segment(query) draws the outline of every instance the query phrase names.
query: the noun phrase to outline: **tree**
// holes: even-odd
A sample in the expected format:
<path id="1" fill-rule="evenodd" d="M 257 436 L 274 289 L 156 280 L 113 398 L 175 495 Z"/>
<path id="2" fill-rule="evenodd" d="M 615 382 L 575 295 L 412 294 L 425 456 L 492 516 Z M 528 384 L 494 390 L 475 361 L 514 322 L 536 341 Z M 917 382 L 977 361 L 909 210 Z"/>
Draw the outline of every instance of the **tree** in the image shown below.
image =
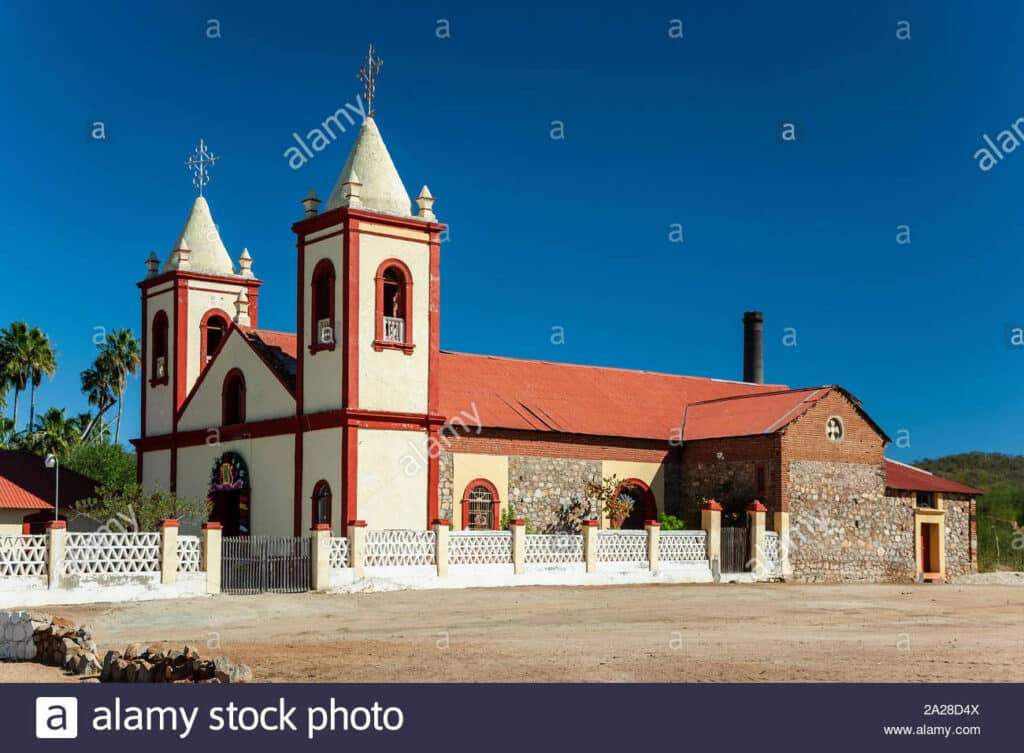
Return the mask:
<path id="1" fill-rule="evenodd" d="M 212 506 L 209 500 L 179 498 L 172 493 L 155 488 L 147 491 L 138 483 L 132 483 L 119 490 L 105 487 L 99 488 L 98 497 L 79 501 L 68 513 L 71 518 L 84 517 L 109 528 L 118 528 L 141 532 L 156 531 L 163 520 L 172 519 L 201 523 L 208 519 Z"/>
<path id="2" fill-rule="evenodd" d="M 28 333 L 24 358 L 24 366 L 28 373 L 28 380 L 30 388 L 30 402 L 29 427 L 33 425 L 35 418 L 35 399 L 36 391 L 44 375 L 52 377 L 56 370 L 56 354 L 48 337 L 39 328 L 33 327 Z"/>
<path id="3" fill-rule="evenodd" d="M 66 456 L 72 448 L 79 444 L 80 434 L 75 421 L 66 418 L 64 409 L 51 408 L 37 418 L 35 425 L 30 430 L 26 439 L 26 444 L 29 449 L 41 455 L 52 453 L 62 458 Z"/>
<path id="4" fill-rule="evenodd" d="M 119 445 L 95 441 L 86 443 L 81 443 L 72 449 L 66 459 L 61 459 L 64 466 L 81 474 L 97 482 L 100 486 L 117 493 L 121 493 L 136 482 L 136 456 Z"/>
<path id="5" fill-rule="evenodd" d="M 12 419 L 16 432 L 17 424 L 19 397 L 21 392 L 26 388 L 28 380 L 28 371 L 23 366 L 23 354 L 27 348 L 29 326 L 24 322 L 14 322 L 8 327 L 0 332 L 0 366 L 5 384 L 8 389 L 13 388 L 14 392 Z"/>
<path id="6" fill-rule="evenodd" d="M 86 396 L 89 405 L 96 407 L 97 411 L 83 430 L 82 435 L 83 441 L 87 441 L 91 436 L 93 431 L 98 428 L 98 424 L 102 424 L 102 415 L 117 402 L 114 392 L 114 375 L 110 360 L 102 349 L 91 367 L 81 372 L 80 376 L 82 391 Z"/>
<path id="7" fill-rule="evenodd" d="M 130 329 L 120 329 L 108 334 L 102 348 L 103 352 L 100 356 L 104 359 L 104 367 L 110 370 L 113 390 L 117 396 L 117 411 L 115 423 L 114 440 L 116 444 L 119 440 L 119 432 L 123 408 L 123 398 L 127 385 L 127 377 L 135 375 L 141 363 L 141 351 L 139 342 Z"/>

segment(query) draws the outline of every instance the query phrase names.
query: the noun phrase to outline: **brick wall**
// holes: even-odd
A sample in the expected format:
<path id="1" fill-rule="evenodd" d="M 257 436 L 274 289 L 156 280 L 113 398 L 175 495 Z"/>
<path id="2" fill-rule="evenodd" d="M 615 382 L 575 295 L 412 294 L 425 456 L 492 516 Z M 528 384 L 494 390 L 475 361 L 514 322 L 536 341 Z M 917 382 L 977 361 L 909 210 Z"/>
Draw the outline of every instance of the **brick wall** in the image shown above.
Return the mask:
<path id="1" fill-rule="evenodd" d="M 689 527 L 699 526 L 700 506 L 705 499 L 715 499 L 723 505 L 725 516 L 724 524 L 743 524 L 746 506 L 757 497 L 770 509 L 767 518 L 770 528 L 773 524 L 773 513 L 779 509 L 781 497 L 781 471 L 779 463 L 779 435 L 761 436 L 688 441 L 681 450 L 681 492 L 684 517 Z M 763 467 L 765 487 L 762 494 L 757 488 L 757 466 Z"/>

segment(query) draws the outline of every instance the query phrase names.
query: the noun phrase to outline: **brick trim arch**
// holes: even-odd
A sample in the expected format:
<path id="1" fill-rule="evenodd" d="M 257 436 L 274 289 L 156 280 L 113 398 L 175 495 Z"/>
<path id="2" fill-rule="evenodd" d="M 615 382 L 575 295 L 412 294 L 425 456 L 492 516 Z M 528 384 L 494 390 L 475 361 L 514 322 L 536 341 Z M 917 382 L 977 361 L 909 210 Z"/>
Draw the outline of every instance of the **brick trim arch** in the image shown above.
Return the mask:
<path id="1" fill-rule="evenodd" d="M 330 525 L 332 521 L 333 492 L 329 484 L 325 479 L 321 479 L 314 485 L 311 497 L 311 524 L 324 523 Z M 326 520 L 317 520 L 317 512 L 318 500 L 326 490 L 327 508 Z"/>
<path id="2" fill-rule="evenodd" d="M 337 340 L 336 311 L 336 289 L 337 277 L 334 265 L 330 259 L 322 258 L 317 263 L 310 278 L 310 338 L 309 353 L 314 354 L 321 351 L 335 351 Z M 317 311 L 317 287 L 325 277 L 328 289 L 327 312 Z M 320 318 L 329 319 L 332 336 L 329 343 L 320 343 L 319 338 L 318 322 Z M 317 315 L 327 313 L 327 317 Z"/>
<path id="3" fill-rule="evenodd" d="M 492 530 L 500 530 L 500 498 L 496 486 L 491 482 L 483 478 L 476 478 L 468 483 L 465 488 L 462 498 L 462 529 L 465 530 L 469 528 L 469 494 L 477 487 L 484 487 L 491 495 L 491 504 Z"/>
<path id="4" fill-rule="evenodd" d="M 412 353 L 415 346 L 413 340 L 413 277 L 407 265 L 399 259 L 391 258 L 385 260 L 378 266 L 375 276 L 375 332 L 373 346 L 374 350 L 379 352 L 386 349 L 393 349 L 400 350 L 408 355 Z M 384 274 L 389 269 L 394 269 L 402 276 L 402 297 L 404 312 L 404 335 L 403 342 L 384 341 Z"/>
<path id="5" fill-rule="evenodd" d="M 151 326 L 150 363 L 150 386 L 167 385 L 171 368 L 168 355 L 169 351 L 169 321 L 166 311 L 161 309 L 154 315 Z M 158 377 L 157 362 L 159 358 L 164 358 L 164 373 L 162 377 Z"/>
<path id="6" fill-rule="evenodd" d="M 224 326 L 220 341 L 218 345 L 218 349 L 225 341 L 233 323 L 233 318 L 220 308 L 214 308 L 209 310 L 202 316 L 199 327 L 200 329 L 200 367 L 199 371 L 202 372 L 213 359 L 214 354 L 210 354 L 209 360 L 207 359 L 208 345 L 209 320 L 215 317 L 220 317 L 224 322 Z"/>
<path id="7" fill-rule="evenodd" d="M 621 481 L 616 488 L 613 496 L 617 497 L 626 487 L 634 487 L 640 489 L 641 493 L 640 501 L 643 507 L 643 514 L 640 528 L 643 528 L 643 522 L 649 520 L 658 520 L 658 515 L 656 499 L 649 485 L 645 482 L 636 478 L 628 478 Z M 626 520 L 635 519 L 635 509 Z"/>

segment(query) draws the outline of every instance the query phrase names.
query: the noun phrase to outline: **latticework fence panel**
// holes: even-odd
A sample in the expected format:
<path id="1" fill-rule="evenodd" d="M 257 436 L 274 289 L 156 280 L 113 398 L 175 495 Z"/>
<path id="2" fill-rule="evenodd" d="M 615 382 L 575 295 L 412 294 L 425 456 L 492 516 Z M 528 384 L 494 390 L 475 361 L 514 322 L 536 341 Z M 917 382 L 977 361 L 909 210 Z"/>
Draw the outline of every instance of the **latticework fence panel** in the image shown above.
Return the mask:
<path id="1" fill-rule="evenodd" d="M 768 575 L 773 577 L 781 575 L 781 562 L 780 553 L 779 536 L 777 532 L 769 531 L 765 531 L 764 538 L 762 546 L 765 560 L 765 569 Z"/>
<path id="2" fill-rule="evenodd" d="M 525 559 L 527 563 L 583 563 L 583 539 L 581 534 L 528 534 L 526 538 Z"/>
<path id="3" fill-rule="evenodd" d="M 329 558 L 329 565 L 330 569 L 342 569 L 350 566 L 349 545 L 349 540 L 345 537 L 333 537 L 330 539 Z"/>
<path id="4" fill-rule="evenodd" d="M 598 532 L 597 540 L 598 544 L 598 562 L 642 562 L 647 560 L 647 545 L 648 535 L 645 531 L 623 530 L 603 530 Z"/>
<path id="5" fill-rule="evenodd" d="M 371 530 L 366 532 L 366 547 L 365 566 L 400 566 L 435 565 L 435 535 L 433 531 L 399 530 Z"/>
<path id="6" fill-rule="evenodd" d="M 507 564 L 512 562 L 512 547 L 511 532 L 505 531 L 460 531 L 451 533 L 449 537 L 449 563 L 453 565 L 472 564 Z"/>
<path id="7" fill-rule="evenodd" d="M 112 575 L 153 573 L 160 571 L 160 533 L 68 533 L 66 539 L 64 554 L 64 572 L 68 575 L 108 574 Z"/>
<path id="8" fill-rule="evenodd" d="M 707 560 L 706 537 L 706 531 L 662 531 L 659 535 L 659 560 L 663 562 L 697 562 Z"/>
<path id="9" fill-rule="evenodd" d="M 47 551 L 48 547 L 46 535 L 30 535 L 28 536 L 6 536 L 0 537 L 0 577 L 37 576 L 47 575 Z"/>
<path id="10" fill-rule="evenodd" d="M 177 570 L 180 572 L 198 572 L 200 569 L 200 540 L 198 536 L 179 536 L 177 542 Z"/>

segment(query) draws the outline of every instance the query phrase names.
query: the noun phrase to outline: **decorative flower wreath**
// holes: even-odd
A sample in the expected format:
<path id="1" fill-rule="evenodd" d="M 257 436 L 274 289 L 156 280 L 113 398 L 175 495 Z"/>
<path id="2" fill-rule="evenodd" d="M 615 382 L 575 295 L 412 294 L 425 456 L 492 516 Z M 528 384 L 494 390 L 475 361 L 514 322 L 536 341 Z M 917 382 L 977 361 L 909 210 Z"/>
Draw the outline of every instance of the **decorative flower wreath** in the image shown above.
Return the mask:
<path id="1" fill-rule="evenodd" d="M 239 490 L 248 487 L 248 474 L 246 464 L 237 453 L 228 452 L 215 460 L 212 468 L 210 488 L 211 492 Z"/>

